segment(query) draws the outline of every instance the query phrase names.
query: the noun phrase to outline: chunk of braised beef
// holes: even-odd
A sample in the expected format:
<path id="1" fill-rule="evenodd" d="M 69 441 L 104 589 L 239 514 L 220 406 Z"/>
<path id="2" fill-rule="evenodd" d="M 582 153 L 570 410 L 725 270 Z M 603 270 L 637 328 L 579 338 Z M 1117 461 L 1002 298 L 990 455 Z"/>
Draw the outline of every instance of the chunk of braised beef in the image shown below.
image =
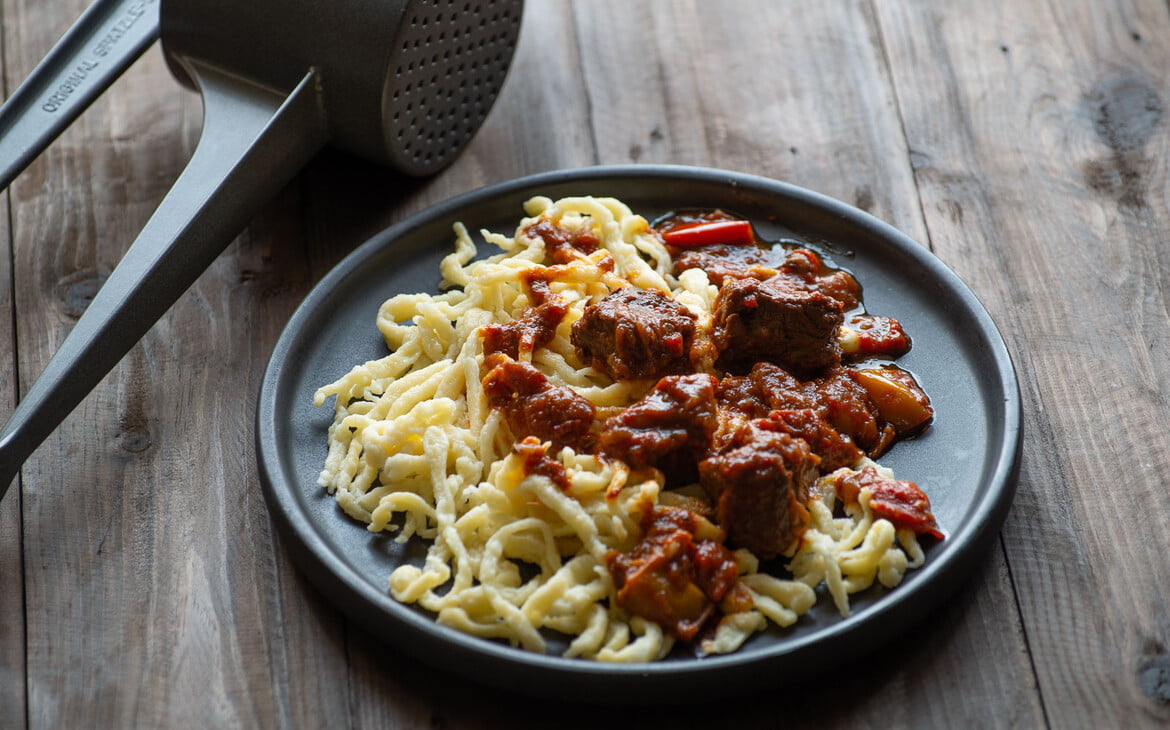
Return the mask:
<path id="1" fill-rule="evenodd" d="M 814 288 L 840 301 L 844 310 L 851 310 L 861 306 L 861 286 L 854 276 L 848 272 L 828 266 L 817 253 L 807 248 L 800 248 L 790 251 L 778 268 L 780 272 L 799 280 L 810 288 Z"/>
<path id="2" fill-rule="evenodd" d="M 710 374 L 693 374 L 662 377 L 651 391 L 640 400 L 604 422 L 599 439 L 599 446 L 602 453 L 621 460 L 634 468 L 656 467 L 664 472 L 669 482 L 682 483 L 695 481 L 697 461 L 707 450 L 718 423 L 715 395 L 717 382 Z"/>
<path id="3" fill-rule="evenodd" d="M 807 442 L 769 424 L 768 419 L 757 419 L 744 424 L 726 449 L 699 462 L 700 483 L 716 503 L 717 522 L 727 532 L 729 545 L 748 549 L 762 559 L 769 559 L 787 551 L 804 533 L 810 520 L 806 505 L 810 487 L 819 474 L 819 459 L 811 450 Z"/>
<path id="4" fill-rule="evenodd" d="M 770 410 L 790 410 L 813 409 L 832 428 L 867 452 L 883 443 L 883 424 L 879 422 L 879 413 L 868 397 L 868 392 L 854 380 L 849 369 L 841 367 L 830 368 L 818 377 L 800 380 L 782 369 L 767 363 L 759 363 L 750 374 L 758 392 L 764 394 Z"/>
<path id="5" fill-rule="evenodd" d="M 571 229 L 559 226 L 551 221 L 542 218 L 529 225 L 523 232 L 529 237 L 540 238 L 544 243 L 547 254 L 558 264 L 564 264 L 595 251 L 599 248 L 599 241 L 591 228 L 587 226 Z"/>
<path id="6" fill-rule="evenodd" d="M 555 385 L 531 363 L 514 360 L 501 353 L 485 358 L 482 384 L 490 406 L 502 411 L 516 441 L 528 436 L 551 442 L 555 448 L 570 446 L 580 449 L 588 443 L 595 418 L 595 408 L 591 402 L 568 387 Z"/>
<path id="7" fill-rule="evenodd" d="M 809 445 L 810 449 L 820 459 L 819 470 L 826 473 L 842 467 L 850 467 L 857 463 L 864 455 L 851 438 L 842 434 L 831 426 L 815 409 L 773 410 L 768 417 L 775 427 L 803 440 Z"/>
<path id="8" fill-rule="evenodd" d="M 763 395 L 758 390 L 755 383 L 750 375 L 728 375 L 720 379 L 717 390 L 717 403 L 721 414 L 734 415 L 749 418 L 756 418 L 766 416 L 770 409 Z"/>
<path id="9" fill-rule="evenodd" d="M 716 613 L 716 606 L 738 582 L 738 567 L 733 554 L 722 543 L 723 533 L 703 518 L 687 510 L 676 507 L 657 506 L 643 519 L 644 536 L 629 552 L 610 551 L 606 557 L 606 565 L 614 581 L 617 604 L 631 613 L 655 622 L 678 639 L 690 641 Z"/>
<path id="10" fill-rule="evenodd" d="M 718 391 L 718 401 L 721 409 L 749 418 L 765 418 L 775 411 L 813 411 L 844 442 L 875 458 L 887 449 L 899 433 L 896 427 L 883 417 L 870 392 L 860 381 L 866 378 L 852 368 L 838 367 L 830 368 L 818 377 L 802 380 L 773 363 L 760 362 L 746 375 L 723 378 Z M 852 450 L 846 445 L 836 444 L 831 435 L 809 431 L 814 451 L 834 465 L 840 459 L 847 459 Z"/>
<path id="11" fill-rule="evenodd" d="M 727 278 L 748 277 L 763 279 L 775 275 L 775 270 L 770 268 L 770 258 L 769 251 L 759 246 L 715 244 L 688 248 L 671 248 L 673 264 L 673 272 L 676 276 L 687 270 L 697 268 L 705 271 L 711 283 L 719 287 Z"/>
<path id="12" fill-rule="evenodd" d="M 809 289 L 788 277 L 776 276 L 764 281 L 748 278 L 727 279 L 721 286 L 713 307 L 713 342 L 719 354 L 718 366 L 741 373 L 758 360 L 773 362 L 799 375 L 814 374 L 838 363 L 841 355 L 837 337 L 844 318 L 841 302 L 819 291 Z"/>
<path id="13" fill-rule="evenodd" d="M 766 362 L 756 363 L 749 375 L 724 377 L 716 393 L 721 415 L 721 426 L 716 438 L 716 448 L 731 437 L 744 419 L 770 419 L 777 422 L 777 426 L 806 441 L 812 450 L 822 461 L 820 468 L 825 472 L 855 463 L 864 454 L 850 435 L 842 433 L 827 420 L 832 410 L 818 390 L 819 381 L 801 381 L 778 366 Z"/>
<path id="14" fill-rule="evenodd" d="M 851 439 L 871 457 L 875 458 L 887 450 L 896 437 L 896 429 L 882 418 L 879 411 L 869 396 L 869 392 L 857 381 L 851 368 L 839 367 L 831 370 L 821 377 L 811 380 L 808 384 L 820 404 L 819 409 L 826 421 L 834 428 Z"/>
<path id="15" fill-rule="evenodd" d="M 686 373 L 692 369 L 689 354 L 695 331 L 696 316 L 682 304 L 661 292 L 651 289 L 623 288 L 609 294 L 597 303 L 586 307 L 581 318 L 572 327 L 571 341 L 582 361 L 616 380 L 659 378 L 665 375 Z"/>
<path id="16" fill-rule="evenodd" d="M 761 418 L 778 409 L 793 409 L 816 408 L 816 395 L 800 380 L 779 366 L 768 362 L 757 362 L 748 374 L 740 376 L 727 376 L 719 383 L 718 400 L 721 407 L 732 410 L 750 418 Z"/>

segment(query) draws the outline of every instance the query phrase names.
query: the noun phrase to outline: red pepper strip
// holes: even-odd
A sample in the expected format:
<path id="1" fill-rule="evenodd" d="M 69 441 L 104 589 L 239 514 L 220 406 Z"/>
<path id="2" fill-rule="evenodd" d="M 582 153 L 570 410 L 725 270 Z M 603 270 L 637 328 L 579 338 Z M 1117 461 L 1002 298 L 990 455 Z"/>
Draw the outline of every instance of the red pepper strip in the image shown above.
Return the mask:
<path id="1" fill-rule="evenodd" d="M 870 506 L 876 516 L 887 519 L 897 528 L 908 528 L 919 534 L 926 534 L 941 540 L 944 536 L 930 510 L 929 500 L 919 487 L 912 482 L 889 480 L 882 480 L 869 485 L 872 491 Z"/>
<path id="2" fill-rule="evenodd" d="M 861 490 L 867 488 L 871 491 L 870 507 L 877 517 L 888 519 L 897 529 L 908 528 L 919 534 L 926 534 L 939 539 L 944 539 L 944 534 L 939 528 L 930 508 L 929 497 L 914 483 L 883 478 L 873 466 L 867 466 L 857 472 L 846 472 L 834 479 L 838 497 L 846 504 L 857 504 Z"/>
<path id="3" fill-rule="evenodd" d="M 694 247 L 714 244 L 749 245 L 755 242 L 754 235 L 750 221 L 742 220 L 719 220 L 715 221 L 687 224 L 661 232 L 662 238 L 669 245 L 683 247 Z"/>

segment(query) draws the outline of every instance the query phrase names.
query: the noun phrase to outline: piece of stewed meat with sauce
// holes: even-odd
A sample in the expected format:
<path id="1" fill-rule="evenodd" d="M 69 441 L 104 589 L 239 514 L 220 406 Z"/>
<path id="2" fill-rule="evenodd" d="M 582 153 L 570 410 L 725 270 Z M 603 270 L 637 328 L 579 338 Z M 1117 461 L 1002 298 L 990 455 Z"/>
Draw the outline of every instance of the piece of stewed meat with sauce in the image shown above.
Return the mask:
<path id="1" fill-rule="evenodd" d="M 773 362 L 799 375 L 810 375 L 837 364 L 841 358 L 837 335 L 844 318 L 841 302 L 836 299 L 785 276 L 777 276 L 763 281 L 750 278 L 728 279 L 720 288 L 713 307 L 713 342 L 719 354 L 718 366 L 735 371 L 743 372 L 760 360 Z"/>
<path id="2" fill-rule="evenodd" d="M 771 257 L 768 250 L 755 245 L 713 244 L 693 248 L 679 250 L 672 258 L 675 276 L 691 269 L 702 269 L 712 284 L 719 286 L 727 279 L 747 277 L 765 279 L 777 273 L 771 266 Z"/>
<path id="3" fill-rule="evenodd" d="M 540 219 L 526 228 L 523 233 L 530 238 L 538 238 L 544 243 L 547 255 L 557 264 L 565 264 L 596 251 L 599 247 L 599 241 L 591 226 L 583 226 L 575 228 L 567 228 L 545 219 Z"/>
<path id="4" fill-rule="evenodd" d="M 703 269 L 712 285 L 720 286 L 725 279 L 746 276 L 764 279 L 775 274 L 775 253 L 757 240 L 750 223 L 722 210 L 678 212 L 656 222 L 655 227 L 671 255 L 675 276 L 692 269 Z M 735 226 L 731 233 L 725 233 L 725 225 Z"/>
<path id="5" fill-rule="evenodd" d="M 698 466 L 701 485 L 716 503 L 716 521 L 727 532 L 729 544 L 747 549 L 762 559 L 770 559 L 789 550 L 806 530 L 810 520 L 806 505 L 810 488 L 819 474 L 819 459 L 811 450 L 807 442 L 769 424 L 767 419 L 757 419 L 744 424 L 729 446 L 720 452 L 701 461 Z"/>
<path id="6" fill-rule="evenodd" d="M 526 307 L 519 317 L 507 323 L 493 323 L 483 326 L 480 330 L 485 356 L 500 353 L 515 359 L 530 355 L 537 349 L 545 346 L 556 336 L 556 329 L 568 309 L 567 303 L 561 297 L 553 297 L 539 305 Z"/>
<path id="7" fill-rule="evenodd" d="M 864 454 L 851 438 L 842 434 L 831 426 L 814 408 L 772 410 L 767 417 L 775 429 L 784 431 L 807 442 L 810 449 L 820 460 L 819 468 L 823 472 L 828 472 L 841 467 L 851 467 L 860 461 Z"/>
<path id="8" fill-rule="evenodd" d="M 743 420 L 767 418 L 775 422 L 776 427 L 804 440 L 821 460 L 820 470 L 825 471 L 855 464 L 864 454 L 849 436 L 841 433 L 826 420 L 827 410 L 815 390 L 815 385 L 803 383 L 778 366 L 766 362 L 757 364 L 748 375 L 725 377 L 719 384 L 717 395 L 720 411 L 720 429 L 716 436 L 714 447 L 719 448 L 723 441 L 732 437 Z"/>
<path id="9" fill-rule="evenodd" d="M 688 372 L 692 369 L 689 354 L 695 331 L 696 316 L 682 304 L 654 289 L 623 288 L 609 294 L 597 303 L 586 307 L 581 318 L 572 327 L 571 340 L 581 360 L 615 380 L 647 379 Z"/>
<path id="10" fill-rule="evenodd" d="M 909 372 L 892 367 L 860 369 L 840 366 L 829 368 L 817 377 L 802 380 L 777 365 L 760 361 L 746 375 L 725 377 L 719 384 L 718 397 L 720 409 L 749 418 L 762 418 L 774 411 L 795 411 L 812 410 L 848 444 L 838 444 L 833 437 L 821 438 L 819 428 L 807 431 L 807 439 L 818 454 L 828 462 L 822 468 L 827 471 L 839 465 L 848 465 L 849 444 L 853 444 L 873 459 L 885 452 L 896 439 L 910 436 L 922 429 L 934 415 L 929 400 Z M 805 416 L 789 415 L 786 419 L 791 425 L 799 421 L 811 426 Z"/>
<path id="11" fill-rule="evenodd" d="M 611 551 L 606 557 L 606 566 L 613 578 L 617 604 L 631 613 L 655 622 L 674 637 L 686 641 L 693 639 L 704 625 L 716 614 L 716 605 L 737 586 L 738 567 L 733 554 L 723 544 L 723 531 L 698 514 L 678 507 L 657 506 L 643 518 L 644 537 L 628 552 Z"/>
<path id="12" fill-rule="evenodd" d="M 797 248 L 789 252 L 778 268 L 781 273 L 803 283 L 810 288 L 814 288 L 840 301 L 844 310 L 848 311 L 861 306 L 861 287 L 853 275 L 845 271 L 828 266 L 816 252 L 807 248 Z"/>
<path id="13" fill-rule="evenodd" d="M 484 359 L 482 385 L 490 406 L 502 412 L 517 442 L 528 436 L 551 442 L 555 449 L 564 446 L 579 447 L 587 442 L 594 422 L 595 409 L 592 403 L 571 388 L 554 384 L 534 366 L 529 363 L 514 360 L 502 354 L 496 354 Z"/>
<path id="14" fill-rule="evenodd" d="M 604 454 L 620 459 L 635 469 L 654 467 L 664 472 L 669 482 L 684 483 L 695 480 L 697 459 L 706 453 L 718 423 L 715 393 L 718 382 L 711 375 L 695 373 L 686 375 L 662 377 L 647 395 L 618 414 L 606 420 L 601 429 L 598 445 Z"/>

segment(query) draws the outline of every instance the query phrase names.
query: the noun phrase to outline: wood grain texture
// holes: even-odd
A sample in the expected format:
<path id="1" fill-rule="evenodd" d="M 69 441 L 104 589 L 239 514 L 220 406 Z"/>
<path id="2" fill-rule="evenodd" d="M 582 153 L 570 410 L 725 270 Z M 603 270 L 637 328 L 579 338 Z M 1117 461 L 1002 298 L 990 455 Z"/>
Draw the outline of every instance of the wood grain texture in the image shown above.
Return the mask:
<path id="1" fill-rule="evenodd" d="M 8 489 L 13 494 L 0 501 L 0 727 L 19 727 L 25 723 L 25 656 L 23 564 L 19 486 L 13 486 Z M 6 415 L 17 403 L 16 393 L 17 383 L 13 323 L 13 285 L 11 247 L 11 236 L 3 235 L 0 239 L 0 354 L 0 407 Z M 7 196 L 6 192 L 0 198 L 0 231 L 9 232 Z"/>
<path id="2" fill-rule="evenodd" d="M 980 291 L 1007 336 L 1020 368 L 1025 398 L 1027 442 L 1020 491 L 1004 537 L 1047 717 L 1054 727 L 1158 724 L 1170 721 L 1167 687 L 1170 563 L 1150 550 L 1170 541 L 1170 499 L 1161 476 L 1168 466 L 1164 435 L 1155 424 L 1165 419 L 1165 342 L 1157 333 L 1166 315 L 1164 292 L 1168 130 L 1165 119 L 1168 8 L 1162 2 L 1073 2 L 1047 5 L 1005 3 L 989 14 L 982 4 L 883 3 L 883 22 L 925 212 L 935 249 Z M 928 109 L 922 97 L 945 98 L 947 103 Z M 985 16 L 982 23 L 969 22 L 975 11 Z"/>
<path id="3" fill-rule="evenodd" d="M 335 151 L 324 152 L 271 203 L 35 455 L 0 505 L 0 727 L 55 727 L 79 720 L 101 727 L 538 727 L 554 716 L 564 728 L 613 727 L 1157 727 L 1170 722 L 1170 620 L 1164 596 L 1170 581 L 1170 500 L 1160 475 L 1170 467 L 1166 438 L 1167 349 L 1170 212 L 1167 191 L 1170 12 L 1163 0 L 1073 0 L 1061 3 L 889 0 L 699 2 L 528 0 L 518 53 L 498 102 L 465 154 L 439 176 L 414 181 Z M 1018 495 L 1001 540 L 967 582 L 923 623 L 850 668 L 732 702 L 618 710 L 577 707 L 466 685 L 407 659 L 349 622 L 299 574 L 274 531 L 257 485 L 252 418 L 263 368 L 286 320 L 317 279 L 368 236 L 442 199 L 524 174 L 607 163 L 677 163 L 715 166 L 784 179 L 855 204 L 907 232 L 958 272 L 988 306 L 1014 353 L 1026 406 L 1025 462 Z M 172 82 L 156 47 L 16 181 L 0 214 L 0 399 L 6 408 L 37 374 L 183 167 L 199 135 L 200 100 Z M 2 0 L 4 79 L 12 89 L 84 8 L 85 0 Z"/>
<path id="4" fill-rule="evenodd" d="M 15 485 L 9 488 L 10 495 L 0 501 L 0 727 L 23 727 L 26 722 L 25 614 L 24 607 L 23 558 L 19 486 Z M 0 195 L 0 266 L 0 383 L 0 407 L 6 415 L 16 404 L 18 386 L 14 323 L 12 236 L 9 218 L 8 193 Z M 15 81 L 5 65 L 3 79 L 5 89 L 13 88 Z M 0 7 L 0 21 L 8 17 L 4 8 Z M 8 49 L 6 44 L 0 47 L 0 54 Z"/>
<path id="5" fill-rule="evenodd" d="M 899 227 L 916 240 L 925 241 L 902 131 L 868 3 L 811 3 L 800 5 L 760 1 L 735 3 L 734 10 L 705 2 L 673 2 L 670 13 L 660 13 L 655 3 L 618 4 L 602 10 L 586 2 L 574 6 L 590 103 L 593 134 L 601 163 L 646 162 L 692 164 L 741 170 L 785 180 L 849 202 Z"/>

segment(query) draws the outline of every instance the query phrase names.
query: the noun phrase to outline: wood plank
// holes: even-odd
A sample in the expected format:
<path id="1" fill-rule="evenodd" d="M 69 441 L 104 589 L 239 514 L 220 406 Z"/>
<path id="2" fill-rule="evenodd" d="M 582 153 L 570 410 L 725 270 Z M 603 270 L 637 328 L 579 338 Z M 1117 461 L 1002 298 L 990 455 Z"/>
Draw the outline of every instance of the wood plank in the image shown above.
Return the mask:
<path id="1" fill-rule="evenodd" d="M 26 653 L 27 640 L 26 627 L 21 479 L 17 477 L 9 488 L 0 505 L 0 726 L 13 728 L 26 726 L 28 717 L 28 691 Z M 0 383 L 0 418 L 6 418 L 15 406 L 18 395 L 18 353 L 16 347 L 13 247 L 14 233 L 10 216 L 9 192 L 5 190 L 2 197 L 3 208 L 0 212 L 0 231 L 3 238 L 0 248 Z M 37 53 L 35 47 L 27 43 L 17 19 L 22 11 L 11 2 L 4 2 L 0 7 L 0 19 L 3 25 L 3 51 L 0 57 L 5 91 L 15 89 L 28 73 L 20 55 Z M 45 35 L 63 32 L 62 22 L 44 22 L 42 26 Z M 56 37 L 50 37 L 41 49 L 46 52 Z M 33 39 L 34 44 L 44 39 Z"/>
<path id="2" fill-rule="evenodd" d="M 21 503 L 19 478 L 9 485 L 0 485 L 0 489 L 9 488 L 0 503 L 0 727 L 16 728 L 24 725 L 26 705 L 25 662 L 24 595 L 21 534 Z M 0 197 L 0 418 L 5 418 L 15 407 L 17 392 L 15 334 L 13 330 L 14 310 L 11 245 L 11 232 L 8 213 L 8 196 L 5 191 Z M 10 89 L 14 80 L 6 78 L 5 82 Z"/>
<path id="3" fill-rule="evenodd" d="M 1150 333 L 1164 327 L 1167 214 L 1165 162 L 1170 135 L 1165 121 L 1168 17 L 1165 2 L 1001 3 L 881 3 L 879 9 L 932 241 L 941 257 L 956 267 L 988 304 L 1016 354 L 1026 405 L 1026 447 L 1020 492 L 1003 536 L 1048 719 L 1053 727 L 1162 726 L 1169 720 L 1170 620 L 1166 610 L 1165 586 L 1170 585 L 1170 563 L 1148 551 L 1170 541 L 1170 500 L 1162 476 L 1170 465 L 1163 430 L 1166 342 Z"/>

